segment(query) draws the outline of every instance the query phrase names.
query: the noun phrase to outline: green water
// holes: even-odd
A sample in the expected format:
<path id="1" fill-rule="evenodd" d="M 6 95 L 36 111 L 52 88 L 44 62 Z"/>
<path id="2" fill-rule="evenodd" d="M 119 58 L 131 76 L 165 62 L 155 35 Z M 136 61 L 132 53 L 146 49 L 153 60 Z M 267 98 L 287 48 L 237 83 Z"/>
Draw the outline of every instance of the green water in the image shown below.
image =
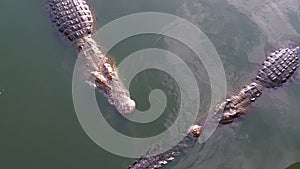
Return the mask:
<path id="1" fill-rule="evenodd" d="M 1 20 L 0 35 L 1 39 L 0 76 L 0 169 L 69 169 L 124 168 L 134 160 L 123 158 L 112 154 L 100 148 L 86 135 L 79 123 L 73 107 L 72 96 L 72 73 L 76 58 L 76 54 L 72 46 L 60 38 L 49 22 L 41 1 L 29 0 L 25 1 L 9 0 L 1 0 L 0 5 Z M 272 15 L 285 16 L 277 20 L 291 26 L 279 34 L 278 39 L 298 38 L 300 22 L 292 7 L 300 5 L 296 0 L 292 0 L 283 5 L 284 0 L 277 1 L 261 20 L 257 20 L 255 11 L 245 10 L 239 0 L 227 2 L 220 0 L 155 0 L 151 1 L 125 0 L 98 0 L 91 3 L 96 15 L 98 28 L 113 20 L 126 15 L 138 12 L 164 12 L 180 16 L 192 22 L 204 31 L 215 46 L 220 55 L 225 68 L 229 93 L 235 91 L 244 83 L 250 80 L 264 56 L 260 54 L 269 50 L 275 45 L 274 38 L 269 36 L 270 32 L 279 28 L 263 21 Z M 300 160 L 300 107 L 299 78 L 280 89 L 267 91 L 257 103 L 250 107 L 248 116 L 242 120 L 218 129 L 208 141 L 189 150 L 182 156 L 165 168 L 252 169 L 282 169 Z M 149 102 L 145 97 L 152 88 L 163 88 L 164 92 L 175 88 L 165 84 L 159 84 L 169 77 L 154 71 L 145 71 L 136 78 L 130 88 L 140 110 L 145 110 L 149 108 Z M 157 36 L 145 35 L 131 38 L 124 44 L 120 44 L 111 52 L 117 62 L 133 51 L 149 47 L 158 47 L 175 51 L 181 43 L 167 43 L 163 40 L 157 41 Z M 114 112 L 106 116 L 109 122 L 122 132 L 135 136 L 149 136 L 165 129 L 163 125 L 171 121 L 161 120 L 154 123 L 141 126 L 128 123 Z M 165 113 L 165 117 L 175 114 L 177 94 L 168 96 L 174 99 L 169 102 Z M 203 95 L 209 95 L 205 70 L 199 69 L 205 75 L 197 77 L 200 82 Z M 184 59 L 193 58 L 192 52 L 186 50 L 181 54 Z M 269 4 L 274 1 L 253 1 L 253 4 Z M 192 60 L 191 67 L 202 67 L 201 63 Z M 205 111 L 207 99 L 202 99 L 201 110 Z"/>

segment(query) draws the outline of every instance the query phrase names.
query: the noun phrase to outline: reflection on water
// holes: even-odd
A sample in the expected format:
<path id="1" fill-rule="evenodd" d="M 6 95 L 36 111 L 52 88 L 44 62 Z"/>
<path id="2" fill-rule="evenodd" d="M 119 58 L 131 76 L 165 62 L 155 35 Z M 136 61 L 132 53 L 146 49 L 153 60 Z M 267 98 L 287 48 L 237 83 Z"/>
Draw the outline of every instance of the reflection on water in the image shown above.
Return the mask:
<path id="1" fill-rule="evenodd" d="M 71 82 L 72 72 L 76 55 L 72 47 L 68 46 L 53 30 L 44 13 L 43 4 L 32 0 L 25 1 L 9 0 L 0 1 L 1 21 L 1 47 L 2 55 L 0 59 L 0 132 L 3 133 L 0 143 L 0 168 L 64 169 L 69 168 L 77 169 L 88 168 L 123 168 L 134 160 L 118 157 L 103 150 L 93 143 L 82 130 L 77 120 L 72 101 L 71 88 Z M 235 91 L 253 77 L 259 63 L 264 57 L 266 52 L 288 39 L 297 39 L 300 31 L 299 4 L 298 0 L 252 0 L 248 1 L 238 0 L 167 0 L 163 1 L 157 0 L 150 1 L 126 0 L 121 1 L 115 0 L 99 0 L 91 2 L 98 19 L 98 27 L 122 16 L 137 12 L 154 11 L 171 13 L 187 19 L 200 28 L 209 38 L 215 46 L 222 59 L 226 73 L 229 93 Z M 167 168 L 211 168 L 234 169 L 243 168 L 247 169 L 266 168 L 282 169 L 298 161 L 300 157 L 300 113 L 299 74 L 294 81 L 281 88 L 267 92 L 249 109 L 249 115 L 240 121 L 236 123 L 220 127 L 206 143 L 196 145 L 191 149 L 187 149 L 179 159 L 171 163 Z M 153 134 L 166 128 L 176 116 L 176 93 L 170 92 L 174 86 L 166 79 L 167 75 L 146 71 L 137 76 L 130 89 L 138 103 L 141 110 L 146 110 L 150 104 L 144 96 L 153 88 L 163 88 L 172 99 L 168 104 L 164 118 L 159 122 L 142 126 L 131 124 L 117 115 L 113 109 L 109 109 L 106 117 L 112 125 L 119 125 L 120 130 L 135 135 L 143 136 L 143 132 Z M 201 63 L 195 59 L 194 54 L 180 44 L 164 37 L 159 37 L 147 35 L 131 39 L 121 48 L 116 47 L 111 53 L 117 63 L 128 54 L 135 50 L 152 47 L 157 47 L 171 50 L 179 54 L 192 68 L 196 70 L 203 98 L 201 102 L 201 111 L 205 112 L 210 95 L 209 82 L 206 72 Z"/>

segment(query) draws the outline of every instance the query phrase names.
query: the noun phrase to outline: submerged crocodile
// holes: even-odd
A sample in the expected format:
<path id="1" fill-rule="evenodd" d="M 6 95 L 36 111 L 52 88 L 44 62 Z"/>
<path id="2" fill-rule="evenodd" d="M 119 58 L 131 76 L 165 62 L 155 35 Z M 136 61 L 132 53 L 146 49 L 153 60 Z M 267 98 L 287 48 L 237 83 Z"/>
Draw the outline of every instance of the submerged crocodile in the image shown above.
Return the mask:
<path id="1" fill-rule="evenodd" d="M 131 99 L 128 91 L 123 85 L 119 79 L 116 69 L 108 61 L 110 60 L 105 56 L 103 55 L 100 49 L 95 41 L 91 35 L 93 31 L 94 19 L 91 11 L 86 1 L 84 0 L 47 0 L 47 6 L 49 10 L 51 20 L 62 35 L 71 41 L 76 48 L 79 54 L 83 59 L 85 63 L 85 72 L 82 73 L 87 75 L 87 83 L 94 87 L 98 89 L 107 97 L 110 104 L 114 105 L 119 112 L 123 114 L 127 114 L 133 112 L 135 108 L 135 102 Z"/>
<path id="2" fill-rule="evenodd" d="M 135 108 L 135 102 L 130 99 L 129 93 L 124 87 L 118 78 L 116 70 L 108 61 L 107 57 L 103 55 L 96 42 L 92 39 L 93 23 L 93 17 L 89 7 L 85 0 L 48 0 L 47 4 L 49 9 L 51 20 L 56 26 L 60 33 L 73 43 L 81 57 L 84 59 L 86 66 L 86 72 L 88 75 L 88 83 L 103 92 L 107 97 L 110 103 L 116 106 L 117 110 L 122 113 L 131 113 Z M 288 47 L 279 49 L 271 53 L 264 61 L 255 78 L 250 83 L 246 85 L 235 95 L 229 97 L 215 107 L 214 112 L 219 124 L 222 125 L 230 123 L 235 119 L 246 113 L 247 107 L 260 96 L 265 88 L 276 88 L 282 86 L 295 72 L 299 66 L 300 47 L 296 45 L 291 45 Z M 185 138 L 177 145 L 171 149 L 158 155 L 151 156 L 151 154 L 143 156 L 127 168 L 131 169 L 150 169 L 159 168 L 171 161 L 185 148 L 193 146 L 199 136 L 201 136 L 201 132 L 205 127 L 204 123 L 205 117 L 199 119 L 197 123 L 190 127 Z"/>
<path id="3" fill-rule="evenodd" d="M 246 113 L 247 107 L 256 100 L 262 93 L 265 88 L 277 88 L 281 86 L 288 81 L 288 80 L 295 72 L 299 66 L 300 47 L 295 45 L 291 45 L 286 48 L 281 48 L 273 52 L 263 61 L 262 66 L 258 71 L 256 76 L 251 83 L 246 85 L 236 94 L 231 96 L 226 99 L 221 103 L 215 106 L 213 114 L 214 113 L 219 125 L 224 125 L 230 123 L 235 119 Z M 205 128 L 204 121 L 205 123 L 205 117 L 199 119 L 196 123 L 189 128 L 186 137 L 177 145 L 171 149 L 165 152 L 158 155 L 152 156 L 150 154 L 142 157 L 129 166 L 128 169 L 156 169 L 161 167 L 165 165 L 169 162 L 175 159 L 184 149 L 192 147 L 196 141 L 201 135 L 201 131 Z"/>

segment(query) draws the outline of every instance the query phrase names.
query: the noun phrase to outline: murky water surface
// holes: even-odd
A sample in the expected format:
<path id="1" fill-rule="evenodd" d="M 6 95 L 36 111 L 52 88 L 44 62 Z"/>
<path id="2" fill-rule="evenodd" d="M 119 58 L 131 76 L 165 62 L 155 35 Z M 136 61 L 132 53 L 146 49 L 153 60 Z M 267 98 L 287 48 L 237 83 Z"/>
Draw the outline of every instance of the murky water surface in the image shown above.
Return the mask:
<path id="1" fill-rule="evenodd" d="M 44 10 L 42 2 L 31 0 L 24 1 L 16 0 L 3 0 L 0 2 L 1 20 L 0 35 L 1 39 L 0 76 L 0 131 L 1 135 L 0 144 L 0 168 L 7 169 L 69 169 L 124 168 L 134 160 L 116 156 L 98 147 L 85 133 L 78 122 L 72 101 L 72 73 L 76 58 L 76 54 L 72 47 L 59 37 L 53 29 Z M 186 19 L 193 23 L 203 31 L 213 43 L 221 57 L 225 69 L 229 94 L 251 79 L 267 52 L 274 47 L 284 44 L 286 40 L 299 38 L 300 28 L 299 8 L 300 2 L 296 0 L 160 0 L 145 1 L 130 0 L 96 0 L 91 3 L 96 15 L 98 28 L 122 16 L 138 12 L 163 12 L 173 14 Z M 165 168 L 250 169 L 282 169 L 300 160 L 300 94 L 299 89 L 300 77 L 298 73 L 292 82 L 280 89 L 267 91 L 249 110 L 249 115 L 236 123 L 219 128 L 208 141 L 203 144 L 198 144 Z M 159 88 L 165 91 L 169 99 L 164 115 L 162 119 L 146 125 L 139 125 L 130 123 L 124 119 L 111 108 L 105 115 L 110 124 L 123 133 L 133 136 L 145 137 L 157 134 L 168 126 L 176 116 L 177 104 L 177 87 L 168 75 L 155 70 L 149 70 L 140 73 L 131 84 L 130 90 L 138 105 L 138 110 L 146 110 L 150 107 L 147 95 L 152 89 Z M 202 94 L 201 111 L 205 112 L 209 94 L 209 80 L 201 62 L 194 60 L 194 54 L 179 43 L 174 42 L 170 39 L 153 35 L 141 35 L 128 39 L 114 48 L 111 53 L 117 64 L 129 54 L 140 49 L 152 47 L 157 47 L 173 51 L 182 57 L 193 69 L 198 71 L 198 78 Z M 108 103 L 99 103 L 104 106 Z M 102 96 L 98 95 L 100 101 Z"/>

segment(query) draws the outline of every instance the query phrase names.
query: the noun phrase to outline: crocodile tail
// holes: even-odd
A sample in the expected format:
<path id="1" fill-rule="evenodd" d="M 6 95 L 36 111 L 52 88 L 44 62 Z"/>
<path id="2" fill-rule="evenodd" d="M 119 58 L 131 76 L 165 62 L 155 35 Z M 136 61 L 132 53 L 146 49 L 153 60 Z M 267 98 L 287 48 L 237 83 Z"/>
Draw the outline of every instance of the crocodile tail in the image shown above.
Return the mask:
<path id="1" fill-rule="evenodd" d="M 131 165 L 126 169 L 157 169 L 162 167 L 168 164 L 177 158 L 188 148 L 192 148 L 195 144 L 197 140 L 197 139 L 192 136 L 192 135 L 188 135 L 184 137 L 182 141 L 178 143 L 178 144 L 169 150 L 159 154 L 151 156 L 151 154 L 144 156 L 143 156 L 137 160 Z"/>

